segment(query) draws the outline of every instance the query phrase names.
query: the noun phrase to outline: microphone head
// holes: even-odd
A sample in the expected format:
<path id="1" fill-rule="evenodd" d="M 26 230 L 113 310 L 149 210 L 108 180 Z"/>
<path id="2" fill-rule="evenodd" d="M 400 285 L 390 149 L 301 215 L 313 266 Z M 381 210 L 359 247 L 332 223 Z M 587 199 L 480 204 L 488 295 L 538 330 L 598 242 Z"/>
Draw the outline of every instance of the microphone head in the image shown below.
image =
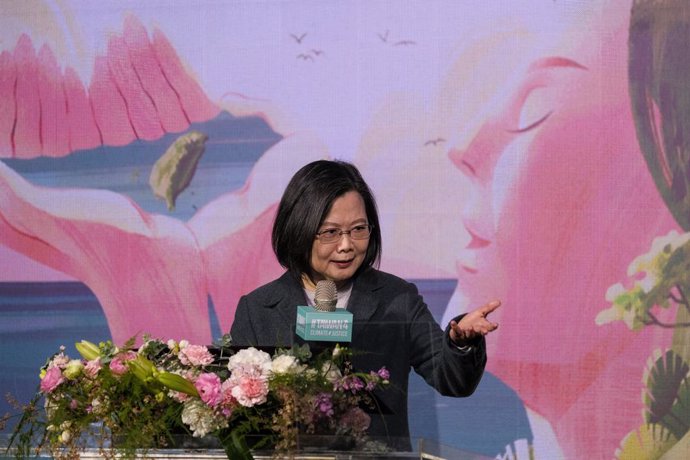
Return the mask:
<path id="1" fill-rule="evenodd" d="M 314 301 L 316 310 L 323 311 L 332 312 L 336 310 L 337 298 L 337 289 L 335 283 L 331 280 L 322 280 L 317 282 Z"/>

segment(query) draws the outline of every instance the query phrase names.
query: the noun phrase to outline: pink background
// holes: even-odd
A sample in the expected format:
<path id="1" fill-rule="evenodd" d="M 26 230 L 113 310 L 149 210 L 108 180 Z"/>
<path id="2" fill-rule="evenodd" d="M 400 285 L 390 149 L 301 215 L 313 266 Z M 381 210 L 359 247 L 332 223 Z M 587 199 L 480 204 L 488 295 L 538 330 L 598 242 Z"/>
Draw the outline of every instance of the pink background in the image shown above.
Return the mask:
<path id="1" fill-rule="evenodd" d="M 179 2 L 149 1 L 61 2 L 37 1 L 4 3 L 0 34 L 0 282 L 80 281 L 90 288 L 101 304 L 112 338 L 119 343 L 144 330 L 156 336 L 211 343 L 208 297 L 222 331 L 230 330 L 238 297 L 281 273 L 270 250 L 270 228 L 277 201 L 290 176 L 302 165 L 316 158 L 342 158 L 356 163 L 374 191 L 381 211 L 384 251 L 382 269 L 410 279 L 457 279 L 457 287 L 446 309 L 444 319 L 498 297 L 504 304 L 494 315 L 501 327 L 489 339 L 489 371 L 516 392 L 529 414 L 536 458 L 613 458 L 622 437 L 642 424 L 641 379 L 645 362 L 654 350 L 669 347 L 671 332 L 650 327 L 636 334 L 620 323 L 597 326 L 594 317 L 608 306 L 605 296 L 608 287 L 624 279 L 629 262 L 650 248 L 652 239 L 678 228 L 657 192 L 636 138 L 627 85 L 629 1 L 385 1 Z M 99 147 L 126 147 L 187 131 L 191 124 L 209 121 L 223 113 L 262 120 L 281 137 L 254 162 L 242 187 L 219 194 L 187 218 L 173 212 L 150 212 L 127 195 L 91 185 L 67 187 L 40 184 L 1 161 L 48 157 L 62 158 Z"/>

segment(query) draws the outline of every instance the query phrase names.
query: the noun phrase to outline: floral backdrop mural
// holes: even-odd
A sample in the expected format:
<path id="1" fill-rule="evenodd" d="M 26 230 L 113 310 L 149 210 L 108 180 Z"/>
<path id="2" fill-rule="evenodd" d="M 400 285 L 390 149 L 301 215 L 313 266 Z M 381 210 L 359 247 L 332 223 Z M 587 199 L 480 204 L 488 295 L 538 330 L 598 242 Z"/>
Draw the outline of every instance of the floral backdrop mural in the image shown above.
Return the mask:
<path id="1" fill-rule="evenodd" d="M 342 158 L 356 163 L 374 190 L 381 211 L 384 246 L 382 268 L 416 282 L 439 322 L 496 297 L 503 299 L 499 331 L 490 337 L 488 371 L 474 396 L 459 401 L 434 394 L 413 374 L 410 398 L 413 435 L 491 456 L 551 458 L 684 458 L 690 450 L 690 313 L 688 265 L 688 200 L 690 84 L 690 5 L 680 0 L 403 1 L 105 1 L 35 0 L 3 3 L 0 38 L 0 349 L 0 391 L 26 400 L 36 386 L 38 369 L 56 348 L 83 339 L 122 342 L 141 333 L 208 344 L 230 329 L 238 297 L 281 273 L 270 248 L 270 229 L 278 200 L 289 178 L 301 165 L 318 158 Z M 3 400 L 2 413 L 14 410 Z"/>

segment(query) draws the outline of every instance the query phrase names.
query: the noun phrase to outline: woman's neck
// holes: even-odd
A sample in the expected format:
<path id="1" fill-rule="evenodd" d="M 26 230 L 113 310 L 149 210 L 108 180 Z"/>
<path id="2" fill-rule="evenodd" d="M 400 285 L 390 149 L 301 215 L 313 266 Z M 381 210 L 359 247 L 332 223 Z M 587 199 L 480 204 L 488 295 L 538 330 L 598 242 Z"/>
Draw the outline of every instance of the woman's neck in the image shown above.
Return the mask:
<path id="1" fill-rule="evenodd" d="M 316 287 L 316 283 L 308 276 L 304 273 L 301 280 L 303 288 L 310 291 L 315 291 Z M 350 283 L 350 279 L 342 281 L 335 282 L 337 290 L 340 290 L 345 287 Z M 317 282 L 319 281 L 321 280 L 317 280 Z"/>

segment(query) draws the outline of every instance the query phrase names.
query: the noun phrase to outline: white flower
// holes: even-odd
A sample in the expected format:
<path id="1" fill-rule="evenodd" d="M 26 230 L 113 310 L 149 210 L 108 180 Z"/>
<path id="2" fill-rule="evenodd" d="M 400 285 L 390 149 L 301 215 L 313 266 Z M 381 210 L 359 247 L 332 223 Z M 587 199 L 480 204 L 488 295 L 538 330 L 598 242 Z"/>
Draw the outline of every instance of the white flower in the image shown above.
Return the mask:
<path id="1" fill-rule="evenodd" d="M 293 356 L 285 354 L 276 357 L 272 362 L 272 372 L 275 374 L 297 373 L 302 370 L 298 363 L 297 359 Z"/>
<path id="2" fill-rule="evenodd" d="M 690 240 L 690 233 L 678 234 L 677 230 L 671 230 L 667 235 L 655 238 L 652 243 L 650 251 L 645 254 L 639 256 L 628 266 L 628 276 L 632 276 L 636 273 L 641 272 L 648 272 L 654 269 L 654 260 L 665 251 L 669 253 L 682 246 Z"/>
<path id="3" fill-rule="evenodd" d="M 336 358 L 341 354 L 342 350 L 338 344 L 337 343 L 332 352 L 332 357 L 335 358 Z"/>
<path id="4" fill-rule="evenodd" d="M 62 369 L 66 367 L 66 366 L 70 360 L 69 357 L 68 357 L 61 352 L 54 357 L 49 364 L 48 367 L 57 367 Z"/>
<path id="5" fill-rule="evenodd" d="M 654 273 L 647 272 L 643 278 L 635 283 L 635 284 L 641 288 L 643 292 L 647 293 L 647 294 L 651 292 L 653 288 L 657 285 L 658 280 Z"/>
<path id="6" fill-rule="evenodd" d="M 188 346 L 189 344 L 188 340 L 184 340 L 184 339 L 179 342 L 179 348 L 182 349 Z"/>
<path id="7" fill-rule="evenodd" d="M 268 376 L 271 371 L 272 365 L 272 361 L 269 354 L 252 347 L 243 349 L 230 357 L 228 364 L 228 369 L 232 372 L 237 369 L 241 369 L 243 373 L 247 374 Z"/>
<path id="8" fill-rule="evenodd" d="M 335 383 L 337 381 L 342 378 L 342 374 L 336 365 L 329 361 L 325 361 L 323 365 L 321 370 L 325 377 L 327 381 L 331 383 Z"/>
<path id="9" fill-rule="evenodd" d="M 63 374 L 66 378 L 70 379 L 74 379 L 79 376 L 84 368 L 84 364 L 80 360 L 74 359 L 68 362 L 65 367 Z"/>
<path id="10" fill-rule="evenodd" d="M 620 283 L 616 283 L 608 288 L 604 298 L 609 302 L 613 302 L 621 295 L 627 292 L 623 285 Z"/>
<path id="11" fill-rule="evenodd" d="M 72 436 L 70 431 L 68 430 L 66 430 L 61 433 L 61 440 L 64 444 L 65 443 L 69 442 Z"/>
<path id="12" fill-rule="evenodd" d="M 216 416 L 211 408 L 198 399 L 191 399 L 184 404 L 183 410 L 181 416 L 183 423 L 189 426 L 194 437 L 203 437 L 210 433 L 228 426 L 226 419 Z"/>

